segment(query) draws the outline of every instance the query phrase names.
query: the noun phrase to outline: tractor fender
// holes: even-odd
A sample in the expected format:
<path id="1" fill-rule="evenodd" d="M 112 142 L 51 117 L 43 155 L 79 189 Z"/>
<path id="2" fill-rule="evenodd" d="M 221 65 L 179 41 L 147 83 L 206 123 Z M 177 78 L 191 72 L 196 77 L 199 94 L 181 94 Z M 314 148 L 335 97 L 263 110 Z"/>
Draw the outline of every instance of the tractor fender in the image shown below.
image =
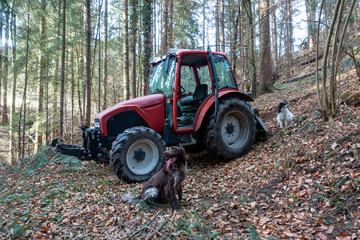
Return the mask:
<path id="1" fill-rule="evenodd" d="M 194 131 L 198 131 L 199 130 L 206 115 L 211 107 L 214 106 L 215 102 L 214 93 L 210 95 L 209 95 L 207 99 L 203 102 L 195 118 L 195 126 Z M 254 101 L 253 98 L 246 94 L 237 90 L 231 89 L 227 89 L 225 90 L 220 90 L 219 93 L 219 100 L 225 99 L 231 97 L 241 99 L 247 101 Z"/>

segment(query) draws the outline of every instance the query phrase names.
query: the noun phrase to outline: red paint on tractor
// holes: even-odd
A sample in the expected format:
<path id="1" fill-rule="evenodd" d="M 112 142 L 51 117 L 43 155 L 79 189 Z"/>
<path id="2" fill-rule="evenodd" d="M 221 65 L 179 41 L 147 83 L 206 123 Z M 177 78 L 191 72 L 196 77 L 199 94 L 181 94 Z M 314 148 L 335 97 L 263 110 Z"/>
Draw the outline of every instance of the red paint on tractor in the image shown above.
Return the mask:
<path id="1" fill-rule="evenodd" d="M 101 112 L 95 116 L 95 119 L 99 119 L 101 132 L 103 136 L 108 136 L 107 125 L 107 120 L 111 117 L 121 112 L 131 110 L 135 111 L 146 121 L 150 128 L 151 128 L 157 132 L 161 132 L 163 129 L 165 119 L 164 106 L 165 96 L 162 94 L 155 94 L 133 99 L 118 103 L 111 107 Z"/>
<path id="2" fill-rule="evenodd" d="M 194 124 L 195 123 L 194 131 L 198 131 L 201 126 L 202 123 L 205 116 L 209 109 L 214 103 L 215 102 L 214 93 L 210 94 L 207 98 L 202 104 L 195 118 Z M 237 90 L 231 89 L 223 89 L 219 91 L 219 99 L 220 99 L 226 96 L 226 98 L 231 97 L 235 97 L 249 102 L 254 101 L 250 96 L 244 93 Z"/>

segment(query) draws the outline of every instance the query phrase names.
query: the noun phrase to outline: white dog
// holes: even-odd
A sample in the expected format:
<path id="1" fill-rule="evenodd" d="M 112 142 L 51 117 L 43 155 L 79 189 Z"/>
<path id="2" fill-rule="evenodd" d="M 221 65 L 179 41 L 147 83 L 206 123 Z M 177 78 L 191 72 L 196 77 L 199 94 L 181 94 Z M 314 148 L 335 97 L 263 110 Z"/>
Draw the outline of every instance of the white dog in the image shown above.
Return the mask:
<path id="1" fill-rule="evenodd" d="M 290 122 L 294 119 L 294 115 L 288 110 L 288 104 L 285 102 L 280 102 L 278 106 L 278 114 L 276 119 L 279 124 L 281 128 Z"/>

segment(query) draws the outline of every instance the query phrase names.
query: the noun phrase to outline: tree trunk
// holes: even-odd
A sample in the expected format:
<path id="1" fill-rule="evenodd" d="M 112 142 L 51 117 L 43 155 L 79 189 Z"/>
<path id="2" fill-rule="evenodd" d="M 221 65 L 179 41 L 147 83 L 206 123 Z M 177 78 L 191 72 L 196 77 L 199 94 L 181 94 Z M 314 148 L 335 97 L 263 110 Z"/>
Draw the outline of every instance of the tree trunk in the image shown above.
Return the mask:
<path id="1" fill-rule="evenodd" d="M 137 97 L 136 80 L 137 76 L 136 69 L 136 56 L 137 36 L 137 31 L 138 17 L 137 13 L 138 1 L 136 0 L 131 0 L 132 2 L 132 11 L 130 19 L 131 19 L 132 42 L 131 48 L 132 50 L 132 94 L 131 94 L 133 98 L 136 98 Z M 167 35 L 167 31 L 166 34 L 164 35 Z"/>
<path id="2" fill-rule="evenodd" d="M 267 92 L 271 91 L 272 85 L 272 71 L 271 60 L 270 35 L 269 12 L 269 0 L 261 0 L 260 3 L 260 17 L 261 21 L 260 28 L 260 64 L 259 69 L 260 67 L 259 78 L 259 94 L 263 94 Z"/>
<path id="3" fill-rule="evenodd" d="M 2 75 L 3 62 L 2 64 L 3 60 L 3 50 L 2 50 L 3 48 L 2 41 L 0 41 L 0 107 L 1 105 L 1 100 L 2 84 L 2 76 L 3 74 Z M 0 39 L 3 39 L 3 33 L 2 35 L 3 29 L 3 18 L 1 15 L 0 20 Z"/>
<path id="4" fill-rule="evenodd" d="M 9 35 L 9 26 L 10 10 L 8 6 L 7 5 L 5 13 L 6 14 L 5 39 L 5 47 L 4 70 L 3 87 L 2 85 L 3 91 L 3 99 L 2 118 L 2 124 L 4 125 L 8 123 L 8 116 L 7 97 L 8 80 L 9 76 L 9 47 L 8 43 L 10 42 Z"/>
<path id="5" fill-rule="evenodd" d="M 202 27 L 203 27 L 202 36 L 202 48 L 205 49 L 206 49 L 205 44 L 206 27 L 206 0 L 203 0 L 203 7 L 202 5 L 203 9 L 202 16 L 203 20 Z"/>
<path id="6" fill-rule="evenodd" d="M 330 92 L 329 96 L 330 104 L 330 116 L 332 117 L 336 116 L 336 73 L 335 68 L 337 64 L 338 66 L 338 62 L 336 62 L 336 53 L 339 47 L 340 49 L 341 47 L 342 46 L 338 45 L 340 27 L 343 15 L 343 11 L 345 2 L 346 1 L 342 0 L 340 5 L 340 9 L 338 13 L 337 21 L 335 27 L 335 33 L 333 38 L 332 49 L 331 68 L 330 83 L 329 81 L 330 87 Z"/>
<path id="7" fill-rule="evenodd" d="M 64 129 L 63 131 L 64 119 L 64 102 L 65 74 L 65 57 L 66 37 L 66 0 L 63 0 L 63 13 L 62 24 L 63 22 L 62 31 L 62 51 L 61 70 L 61 79 L 60 98 L 60 102 L 59 131 L 59 137 L 61 138 L 63 135 Z"/>
<path id="8" fill-rule="evenodd" d="M 327 60 L 329 52 L 331 41 L 331 39 L 333 35 L 333 31 L 335 26 L 336 20 L 339 14 L 338 13 L 339 8 L 342 1 L 343 0 L 337 0 L 337 2 L 334 10 L 334 14 L 332 19 L 332 23 L 330 27 L 327 39 L 325 48 L 324 49 L 324 54 L 322 65 L 322 99 L 321 104 L 322 114 L 325 121 L 326 121 L 333 117 L 331 114 L 331 110 L 329 104 L 327 89 L 326 83 L 327 79 Z"/>
<path id="9" fill-rule="evenodd" d="M 91 0 L 86 0 L 86 105 L 85 124 L 86 126 L 90 126 L 91 109 Z"/>
<path id="10" fill-rule="evenodd" d="M 26 43 L 25 64 L 25 80 L 24 85 L 23 100 L 22 104 L 23 110 L 23 116 L 22 131 L 21 135 L 20 132 L 21 111 L 20 109 L 19 125 L 19 145 L 20 145 L 19 149 L 21 149 L 20 154 L 20 159 L 24 158 L 25 152 L 25 140 L 26 120 L 26 106 L 27 106 L 26 102 L 27 94 L 28 74 L 29 51 L 29 46 L 30 26 L 30 0 L 28 0 L 27 13 L 27 26 Z M 21 138 L 22 140 L 21 142 L 20 140 Z"/>
<path id="11" fill-rule="evenodd" d="M 123 85 L 125 92 L 124 96 L 126 101 L 127 100 L 130 99 L 130 88 L 129 69 L 129 24 L 128 17 L 129 19 L 128 10 L 128 0 L 124 0 L 124 10 L 125 8 L 124 15 L 124 42 L 123 51 L 125 56 L 125 60 L 124 79 Z"/>
<path id="12" fill-rule="evenodd" d="M 74 58 L 74 53 L 75 52 L 71 51 L 71 87 L 71 127 L 71 144 L 73 144 L 73 140 L 74 130 L 73 125 L 74 127 L 74 111 L 75 93 L 75 81 Z"/>
<path id="13" fill-rule="evenodd" d="M 240 16 L 241 12 L 240 8 L 240 4 L 235 10 L 234 8 L 234 21 L 233 26 L 234 32 L 230 50 L 231 51 L 230 56 L 231 56 L 234 74 L 236 75 L 237 69 L 237 64 L 236 66 L 237 60 L 237 49 L 238 35 L 240 39 L 239 40 L 241 43 L 241 31 L 239 35 L 238 31 L 241 30 L 241 26 L 239 29 Z"/>
<path id="14" fill-rule="evenodd" d="M 173 26 L 174 22 L 173 18 L 174 14 L 174 0 L 170 0 L 170 7 L 169 16 L 168 33 L 168 46 L 169 48 L 173 48 L 174 47 L 173 38 Z"/>
<path id="15" fill-rule="evenodd" d="M 215 36 L 216 52 L 218 52 L 220 48 L 219 45 L 219 0 L 216 0 L 215 13 Z"/>
<path id="16" fill-rule="evenodd" d="M 108 71 L 107 66 L 108 68 L 108 51 L 107 53 L 108 47 L 108 0 L 105 0 L 105 4 L 104 29 L 105 33 L 104 38 L 104 71 L 103 90 L 103 109 L 104 111 L 107 107 L 107 87 Z"/>
<path id="17" fill-rule="evenodd" d="M 286 52 L 288 67 L 287 76 L 289 77 L 291 76 L 292 62 L 292 52 L 293 48 L 292 33 L 292 0 L 287 0 L 286 13 L 287 11 L 286 20 L 286 27 L 287 25 L 286 32 Z"/>
<path id="18" fill-rule="evenodd" d="M 52 132 L 52 138 L 54 138 L 58 137 L 58 128 L 59 124 L 58 119 L 58 108 L 59 110 L 58 101 L 58 95 L 59 77 L 58 72 L 59 74 L 59 63 L 61 59 L 60 55 L 56 55 L 55 71 L 53 83 L 54 84 L 53 97 L 53 107 Z M 63 19 L 61 17 L 62 1 L 59 1 L 58 9 L 58 13 L 56 34 L 59 39 L 61 37 L 60 30 L 61 24 L 60 26 L 61 20 L 59 19 Z M 58 53 L 58 49 L 57 48 L 56 53 Z"/>
<path id="19" fill-rule="evenodd" d="M 97 111 L 100 112 L 101 112 L 101 98 L 102 100 L 101 91 L 101 29 L 100 31 L 101 23 L 101 16 L 102 2 L 103 4 L 102 0 L 99 0 L 98 25 L 98 63 L 98 107 Z M 95 54 L 94 55 L 95 57 Z"/>
<path id="20" fill-rule="evenodd" d="M 220 0 L 220 16 L 221 32 L 220 40 L 221 42 L 221 50 L 224 54 L 225 52 L 225 29 L 224 12 L 224 0 Z"/>
<path id="21" fill-rule="evenodd" d="M 254 32 L 253 18 L 252 11 L 251 0 L 243 0 L 243 2 L 247 17 L 248 27 L 249 31 L 248 36 L 248 42 L 250 58 L 251 70 L 251 93 L 254 98 L 256 97 L 257 93 L 256 71 L 255 53 L 254 46 L 255 43 Z"/>
<path id="22" fill-rule="evenodd" d="M 152 24 L 151 26 L 152 20 L 152 0 L 144 0 L 143 5 L 143 18 L 142 16 L 144 32 L 143 34 L 144 42 L 144 63 L 143 67 L 144 73 L 144 82 L 145 84 L 148 80 L 149 75 L 148 71 L 149 63 L 152 51 L 152 34 L 151 36 L 152 28 Z"/>
<path id="23" fill-rule="evenodd" d="M 41 18 L 41 28 L 40 51 L 40 67 L 39 72 L 38 105 L 37 114 L 39 119 L 38 121 L 39 123 L 36 129 L 35 139 L 36 143 L 35 144 L 34 152 L 35 154 L 43 143 L 42 139 L 43 139 L 42 129 L 39 128 L 41 128 L 43 108 L 44 96 L 44 83 L 46 67 L 46 53 L 47 29 L 46 31 L 47 26 L 45 13 L 46 11 L 46 0 L 41 0 L 41 7 L 42 11 Z"/>
<path id="24" fill-rule="evenodd" d="M 164 0 L 163 18 L 162 37 L 161 51 L 161 55 L 165 55 L 168 47 L 168 22 L 169 8 L 169 4 L 168 0 Z"/>
<path id="25" fill-rule="evenodd" d="M 143 87 L 142 87 L 144 82 L 142 78 L 143 78 L 142 64 L 143 58 L 142 54 L 139 54 L 138 61 L 138 84 L 137 91 L 138 89 L 137 96 L 142 96 L 143 94 Z M 138 42 L 138 52 L 141 53 L 142 53 L 142 31 L 137 31 L 138 35 L 138 39 L 137 44 Z M 142 22 L 142 17 L 140 13 L 139 18 L 139 29 L 143 29 Z"/>
<path id="26" fill-rule="evenodd" d="M 316 26 L 314 20 L 315 22 L 316 14 L 316 8 L 317 4 L 315 0 L 305 0 L 306 11 L 307 17 L 308 23 L 307 21 L 308 39 L 308 49 L 310 50 L 314 49 L 314 47 L 316 43 Z"/>
<path id="27" fill-rule="evenodd" d="M 13 49 L 12 47 L 13 55 L 13 71 L 12 92 L 12 102 L 10 116 L 10 145 L 9 147 L 10 151 L 9 158 L 9 162 L 12 166 L 16 163 L 16 159 L 15 154 L 16 156 L 15 139 L 15 118 L 16 98 L 17 76 L 17 69 L 16 64 L 15 66 L 17 56 L 16 47 L 16 16 L 14 12 L 15 6 L 15 0 L 13 1 L 12 10 L 13 8 L 12 17 L 12 37 Z"/>
<path id="28" fill-rule="evenodd" d="M 278 64 L 278 46 L 277 28 L 277 24 L 276 11 L 276 7 L 274 3 L 274 0 L 271 0 L 271 4 L 273 7 L 272 11 L 271 11 L 272 29 L 272 43 L 273 49 L 272 47 L 273 63 L 274 73 L 277 74 L 278 70 L 277 68 Z"/>

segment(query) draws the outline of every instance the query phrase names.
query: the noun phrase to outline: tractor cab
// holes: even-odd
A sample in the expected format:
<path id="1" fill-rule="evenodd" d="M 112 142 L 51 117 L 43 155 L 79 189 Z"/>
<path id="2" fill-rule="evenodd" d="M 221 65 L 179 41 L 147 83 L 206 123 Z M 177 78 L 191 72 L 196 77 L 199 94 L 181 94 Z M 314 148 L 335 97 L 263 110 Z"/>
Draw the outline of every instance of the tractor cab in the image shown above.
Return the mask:
<path id="1" fill-rule="evenodd" d="M 148 84 L 145 90 L 145 95 L 150 95 L 156 93 L 161 93 L 165 95 L 166 102 L 165 105 L 165 115 L 171 127 L 175 133 L 196 131 L 196 122 L 202 118 L 199 114 L 204 105 L 213 103 L 216 86 L 211 65 L 211 60 L 218 75 L 218 90 L 223 91 L 227 89 L 227 91 L 234 90 L 238 92 L 238 90 L 234 75 L 228 62 L 227 58 L 224 54 L 216 53 L 209 58 L 209 51 L 200 51 L 182 50 L 170 49 L 164 57 L 153 58 L 151 64 L 151 71 Z M 244 94 L 248 101 L 252 101 L 252 99 Z"/>

